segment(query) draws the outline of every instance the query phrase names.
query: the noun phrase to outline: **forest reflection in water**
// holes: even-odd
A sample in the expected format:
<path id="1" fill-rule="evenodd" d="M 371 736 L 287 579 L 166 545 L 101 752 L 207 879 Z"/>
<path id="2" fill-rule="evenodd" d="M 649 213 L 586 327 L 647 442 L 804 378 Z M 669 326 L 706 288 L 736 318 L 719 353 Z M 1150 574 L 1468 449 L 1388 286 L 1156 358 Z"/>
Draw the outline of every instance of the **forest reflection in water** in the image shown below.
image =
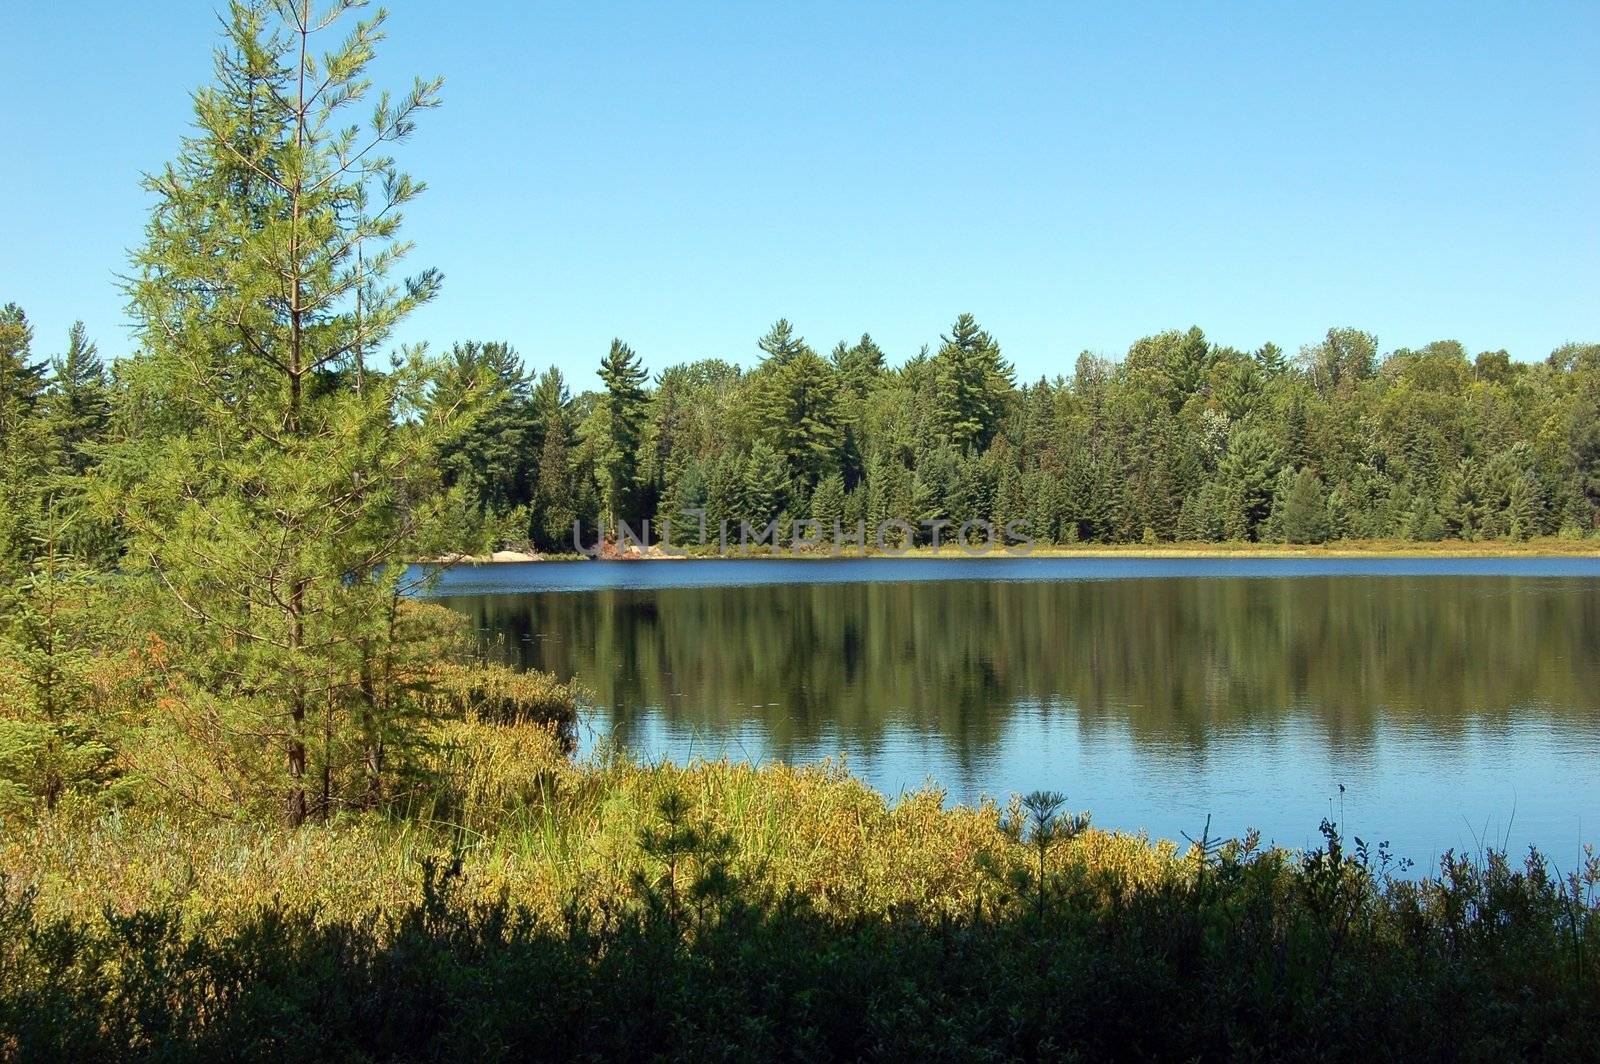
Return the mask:
<path id="1" fill-rule="evenodd" d="M 843 752 L 853 768 L 890 794 L 932 778 L 958 799 L 1054 786 L 1093 808 L 1100 823 L 1172 836 L 1206 813 L 1283 832 L 1293 844 L 1312 832 L 1340 783 L 1377 830 L 1407 838 L 1422 857 L 1473 838 L 1483 818 L 1498 839 L 1573 842 L 1586 809 L 1600 806 L 1600 580 L 1530 576 L 1303 576 L 1299 577 L 795 583 L 452 595 L 442 600 L 470 615 L 496 654 L 579 681 L 594 695 L 593 729 L 647 756 L 732 756 L 803 761 Z"/>

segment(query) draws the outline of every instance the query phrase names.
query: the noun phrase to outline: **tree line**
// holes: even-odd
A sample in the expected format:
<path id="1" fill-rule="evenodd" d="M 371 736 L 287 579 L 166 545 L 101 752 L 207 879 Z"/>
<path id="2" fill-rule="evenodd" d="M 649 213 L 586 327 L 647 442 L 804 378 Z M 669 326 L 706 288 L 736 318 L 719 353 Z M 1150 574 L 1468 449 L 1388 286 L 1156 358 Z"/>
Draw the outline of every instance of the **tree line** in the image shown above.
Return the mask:
<path id="1" fill-rule="evenodd" d="M 449 357 L 460 381 L 488 381 L 487 414 L 448 445 L 443 477 L 459 494 L 463 527 L 486 520 L 501 538 L 552 551 L 573 551 L 575 520 L 590 540 L 616 524 L 673 521 L 676 544 L 694 539 L 702 510 L 715 538 L 718 524 L 817 521 L 824 530 L 906 520 L 926 543 L 938 522 L 1024 522 L 1035 542 L 1267 541 L 1313 543 L 1337 539 L 1468 540 L 1592 535 L 1600 518 L 1600 344 L 1567 344 L 1537 363 L 1513 361 L 1503 349 L 1470 356 L 1456 340 L 1381 353 L 1376 336 L 1339 327 L 1291 358 L 1270 342 L 1250 352 L 1211 342 L 1198 327 L 1142 337 L 1117 362 L 1084 352 L 1069 373 L 1021 383 L 997 342 L 970 314 L 961 314 L 939 341 L 894 367 L 869 333 L 820 355 L 783 319 L 755 342 L 760 358 L 752 370 L 717 358 L 670 366 L 651 379 L 637 353 L 614 340 L 598 367 L 603 387 L 574 396 L 556 367 L 532 377 L 506 343 L 457 343 Z"/>

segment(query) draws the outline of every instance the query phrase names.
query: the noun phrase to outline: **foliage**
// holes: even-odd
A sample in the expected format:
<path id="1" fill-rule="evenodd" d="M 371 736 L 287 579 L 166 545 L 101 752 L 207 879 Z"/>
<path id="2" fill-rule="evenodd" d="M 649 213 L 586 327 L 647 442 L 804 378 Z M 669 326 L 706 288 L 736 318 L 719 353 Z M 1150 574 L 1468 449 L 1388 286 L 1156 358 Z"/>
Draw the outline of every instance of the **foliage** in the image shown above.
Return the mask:
<path id="1" fill-rule="evenodd" d="M 418 113 L 436 104 L 439 81 L 418 81 L 402 98 L 378 97 L 365 134 L 346 117 L 370 93 L 367 72 L 382 34 L 383 15 L 359 22 L 336 49 L 319 58 L 314 50 L 351 4 L 314 17 L 306 5 L 233 5 L 216 61 L 217 82 L 195 94 L 196 129 L 175 161 L 146 182 L 156 201 L 128 288 L 142 349 L 127 365 L 128 388 L 161 414 L 128 424 L 96 472 L 97 498 L 127 532 L 122 568 L 155 590 L 167 606 L 171 711 L 162 716 L 176 760 L 206 763 L 227 802 L 218 816 L 256 807 L 261 793 L 275 792 L 284 821 L 292 826 L 345 802 L 381 803 L 403 751 L 419 644 L 399 602 L 405 570 L 393 563 L 402 549 L 423 542 L 443 494 L 431 491 L 442 451 L 477 392 L 472 386 L 448 389 L 448 402 L 431 402 L 440 369 L 417 350 L 374 372 L 368 358 L 401 319 L 436 294 L 440 278 L 429 269 L 396 284 L 386 279 L 409 249 L 397 236 L 403 208 L 423 189 L 382 152 L 411 133 Z"/>
<path id="2" fill-rule="evenodd" d="M 107 636 L 108 597 L 91 583 L 84 568 L 63 552 L 65 535 L 53 508 L 38 535 L 36 557 L 23 577 L 0 594 L 0 758 L 0 814 L 37 807 L 52 811 L 69 792 L 98 796 L 115 778 L 106 709 L 95 688 L 97 648 Z"/>
<path id="3" fill-rule="evenodd" d="M 1540 363 L 1515 362 L 1493 351 L 1473 359 L 1454 341 L 1382 355 L 1372 335 L 1340 327 L 1290 361 L 1271 343 L 1252 354 L 1211 343 L 1198 328 L 1141 338 L 1118 364 L 1084 354 L 1072 375 L 1017 385 L 997 343 L 970 315 L 961 315 L 933 354 L 923 351 L 893 370 L 869 335 L 822 358 L 782 319 L 757 342 L 761 363 L 749 374 L 715 361 L 665 369 L 652 390 L 632 349 L 614 347 L 601 371 L 607 390 L 578 397 L 591 413 L 585 429 L 587 470 L 558 439 L 547 489 L 479 506 L 487 521 L 524 507 L 560 516 L 550 527 L 598 521 L 670 518 L 683 535 L 682 508 L 707 508 L 711 542 L 721 521 L 763 523 L 779 515 L 858 514 L 875 526 L 884 519 L 1025 521 L 1036 543 L 1389 539 L 1518 539 L 1595 533 L 1600 512 L 1600 356 L 1573 344 Z M 526 447 L 495 475 L 504 483 L 542 483 L 540 449 Z M 531 406 L 518 415 L 526 432 L 541 423 Z M 559 550 L 566 539 L 541 530 L 542 543 Z"/>
<path id="4" fill-rule="evenodd" d="M 596 409 L 605 418 L 606 436 L 600 468 L 606 483 L 608 513 L 612 523 L 619 521 L 638 522 L 638 478 L 639 450 L 646 397 L 643 387 L 647 375 L 634 352 L 620 340 L 615 339 L 598 372 L 606 389 L 604 398 Z"/>
<path id="5" fill-rule="evenodd" d="M 118 820 L 44 822 L 6 846 L 0 942 L 0 1030 L 16 1058 L 325 1059 L 704 1057 L 851 1059 L 881 1054 L 954 1059 L 1074 1056 L 1078 1059 L 1571 1059 L 1585 1056 L 1599 1028 L 1600 860 L 1562 877 L 1541 857 L 1446 855 L 1431 878 L 1397 878 L 1386 854 L 1325 825 L 1326 845 L 1301 855 L 1209 838 L 1186 854 L 1080 826 L 1061 827 L 1053 797 L 1000 808 L 942 809 L 938 794 L 909 795 L 893 806 L 836 771 L 722 764 L 649 768 L 616 761 L 573 767 L 552 747 L 520 799 L 509 794 L 469 832 L 386 828 L 368 818 L 317 834 L 185 831 L 185 848 L 166 844 L 176 826 Z M 74 881 L 50 872 L 89 846 L 107 858 Z M 1019 843 L 1003 828 L 1012 815 L 1033 824 Z"/>
<path id="6" fill-rule="evenodd" d="M 432 698 L 440 703 L 440 716 L 465 717 L 506 724 L 536 724 L 551 728 L 570 745 L 576 723 L 577 692 L 570 684 L 562 683 L 547 673 L 521 671 L 498 665 L 464 665 L 445 663 L 434 668 L 430 682 Z"/>

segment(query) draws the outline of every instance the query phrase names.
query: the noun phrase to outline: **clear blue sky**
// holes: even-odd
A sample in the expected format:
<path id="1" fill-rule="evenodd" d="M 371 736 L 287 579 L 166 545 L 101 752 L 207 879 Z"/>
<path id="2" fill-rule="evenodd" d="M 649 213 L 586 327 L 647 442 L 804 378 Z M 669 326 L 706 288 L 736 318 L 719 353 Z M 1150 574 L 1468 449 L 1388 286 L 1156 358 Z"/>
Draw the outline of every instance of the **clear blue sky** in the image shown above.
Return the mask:
<path id="1" fill-rule="evenodd" d="M 1270 339 L 1292 351 L 1337 323 L 1376 331 L 1385 350 L 1446 337 L 1535 359 L 1567 339 L 1600 339 L 1600 4 L 1276 5 L 653 3 L 409 3 L 395 2 L 378 81 L 400 87 L 415 73 L 446 75 L 445 99 L 400 157 L 431 189 L 408 215 L 418 264 L 442 268 L 445 292 L 404 330 L 403 340 L 509 339 L 534 366 L 557 362 L 584 388 L 613 334 L 630 341 L 652 369 L 706 355 L 753 362 L 755 337 L 784 315 L 819 349 L 869 329 L 897 362 L 971 310 L 1028 377 L 1065 371 L 1082 348 L 1119 356 L 1138 335 L 1198 323 L 1216 340 L 1248 348 Z M 208 77 L 216 7 L 208 2 L 20 3 L 7 10 L 0 179 L 0 298 L 24 305 L 48 354 L 80 316 L 109 355 L 130 346 L 115 280 L 149 206 L 137 178 L 170 158 L 189 120 L 188 92 Z"/>

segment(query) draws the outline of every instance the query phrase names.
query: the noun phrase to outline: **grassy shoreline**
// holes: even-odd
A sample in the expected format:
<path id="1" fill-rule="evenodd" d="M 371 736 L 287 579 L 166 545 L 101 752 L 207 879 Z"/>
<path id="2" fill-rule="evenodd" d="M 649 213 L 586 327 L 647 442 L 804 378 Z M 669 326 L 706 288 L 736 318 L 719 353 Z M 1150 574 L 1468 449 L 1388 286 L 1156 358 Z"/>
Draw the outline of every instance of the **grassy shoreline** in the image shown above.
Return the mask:
<path id="1" fill-rule="evenodd" d="M 1576 1059 L 1600 1031 L 1600 861 L 1563 877 L 1537 857 L 1449 856 L 1427 876 L 1397 878 L 1384 856 L 1326 826 L 1324 846 L 1305 853 L 1258 849 L 1251 838 L 1188 847 L 1094 829 L 1051 798 L 948 809 L 933 789 L 890 802 L 838 766 L 640 765 L 621 758 L 572 763 L 548 730 L 464 723 L 447 738 L 433 795 L 402 817 L 356 816 L 296 831 L 138 814 L 60 813 L 8 829 L 0 841 L 0 1056 L 22 1059 L 201 1059 L 220 1051 L 236 1059 L 699 1058 L 802 1058 L 1371 1059 Z"/>

